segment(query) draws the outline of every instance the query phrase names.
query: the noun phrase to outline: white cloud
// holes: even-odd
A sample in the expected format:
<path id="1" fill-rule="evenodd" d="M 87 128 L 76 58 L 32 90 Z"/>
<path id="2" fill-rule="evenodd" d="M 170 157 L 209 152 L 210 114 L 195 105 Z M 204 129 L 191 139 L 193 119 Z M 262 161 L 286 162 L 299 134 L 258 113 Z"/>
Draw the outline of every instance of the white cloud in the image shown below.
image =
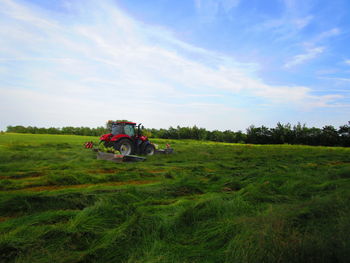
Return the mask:
<path id="1" fill-rule="evenodd" d="M 13 120 L 29 125 L 36 122 L 42 125 L 85 125 L 96 126 L 108 119 L 129 119 L 137 121 L 141 120 L 151 127 L 166 127 L 170 125 L 198 125 L 210 128 L 239 128 L 246 127 L 254 121 L 255 104 L 236 105 L 234 101 L 243 101 L 248 97 L 271 104 L 310 107 L 325 107 L 334 101 L 334 96 L 313 96 L 310 88 L 297 86 L 274 86 L 266 84 L 256 76 L 254 64 L 242 64 L 229 57 L 181 42 L 164 29 L 143 24 L 131 19 L 111 3 L 84 2 L 84 5 L 69 6 L 73 13 L 64 17 L 49 16 L 42 10 L 34 10 L 10 0 L 0 0 L 0 21 L 4 28 L 11 28 L 11 31 L 0 30 L 0 68 L 5 69 L 0 71 L 0 89 L 3 102 L 0 107 L 0 117 L 3 125 L 13 124 Z M 309 53 L 296 56 L 289 66 L 299 64 L 311 59 L 324 51 L 322 47 L 309 50 Z M 226 8 L 232 8 L 236 2 L 226 2 Z"/>
<path id="2" fill-rule="evenodd" d="M 306 62 L 316 58 L 324 52 L 325 48 L 323 47 L 312 47 L 314 48 L 309 48 L 306 52 L 306 53 L 296 55 L 289 61 L 285 63 L 284 67 L 286 68 L 290 68 L 297 65 L 302 64 Z"/>
<path id="3" fill-rule="evenodd" d="M 200 103 L 193 102 L 189 103 L 169 103 L 154 99 L 142 99 L 138 98 L 134 99 L 126 94 L 121 94 L 113 100 L 106 98 L 100 98 L 100 99 L 77 96 L 55 95 L 36 91 L 21 89 L 0 89 L 0 93 L 6 98 L 0 105 L 0 111 L 12 114 L 1 116 L 2 123 L 9 125 L 56 126 L 87 126 L 94 127 L 103 125 L 106 120 L 124 118 L 139 122 L 143 122 L 147 127 L 164 127 L 180 125 L 185 126 L 197 125 L 213 129 L 217 128 L 224 129 L 232 129 L 232 116 L 248 116 L 251 114 L 248 110 L 225 106 L 220 104 Z M 248 127 L 250 120 L 254 119 L 253 115 L 247 119 L 239 118 L 234 122 L 237 127 Z"/>
<path id="4" fill-rule="evenodd" d="M 350 65 L 350 59 L 346 59 L 345 61 L 344 59 L 344 63 L 348 65 Z"/>

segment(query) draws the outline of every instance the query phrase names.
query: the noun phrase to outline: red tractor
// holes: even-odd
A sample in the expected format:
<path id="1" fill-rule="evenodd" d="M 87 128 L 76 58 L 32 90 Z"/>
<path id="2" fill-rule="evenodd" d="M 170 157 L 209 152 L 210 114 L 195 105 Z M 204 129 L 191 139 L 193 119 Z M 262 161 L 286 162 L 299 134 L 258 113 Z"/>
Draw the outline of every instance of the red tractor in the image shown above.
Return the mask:
<path id="1" fill-rule="evenodd" d="M 141 134 L 140 124 L 137 125 L 137 131 L 135 132 L 136 123 L 130 122 L 121 121 L 119 122 L 112 122 L 112 126 L 111 133 L 105 134 L 100 137 L 100 143 L 102 143 L 107 147 L 112 147 L 117 150 L 123 155 L 142 154 L 149 155 L 153 155 L 155 151 L 155 146 L 149 141 L 147 137 Z"/>

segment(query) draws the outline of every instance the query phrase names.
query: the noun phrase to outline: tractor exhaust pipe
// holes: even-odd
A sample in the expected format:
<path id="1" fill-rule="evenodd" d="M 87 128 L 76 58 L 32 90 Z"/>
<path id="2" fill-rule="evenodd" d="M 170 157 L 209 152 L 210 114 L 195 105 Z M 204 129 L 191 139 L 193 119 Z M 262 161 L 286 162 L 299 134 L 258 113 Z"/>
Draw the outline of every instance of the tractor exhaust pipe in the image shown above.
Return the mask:
<path id="1" fill-rule="evenodd" d="M 141 136 L 140 125 L 141 127 L 142 123 L 139 123 L 138 126 L 138 132 L 137 130 L 138 136 Z"/>

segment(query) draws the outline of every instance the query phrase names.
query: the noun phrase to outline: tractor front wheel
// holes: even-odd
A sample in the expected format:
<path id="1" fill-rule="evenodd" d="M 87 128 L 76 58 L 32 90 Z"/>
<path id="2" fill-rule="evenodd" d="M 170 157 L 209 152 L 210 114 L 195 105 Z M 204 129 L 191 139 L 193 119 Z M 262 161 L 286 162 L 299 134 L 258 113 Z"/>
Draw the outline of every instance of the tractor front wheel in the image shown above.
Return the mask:
<path id="1" fill-rule="evenodd" d="M 145 149 L 145 154 L 148 155 L 153 155 L 155 153 L 155 149 L 154 145 L 150 144 L 148 144 Z"/>
<path id="2" fill-rule="evenodd" d="M 126 139 L 122 139 L 118 141 L 114 144 L 114 149 L 118 150 L 119 151 L 121 155 L 129 155 L 133 153 L 134 152 L 134 148 L 132 142 L 130 140 Z"/>

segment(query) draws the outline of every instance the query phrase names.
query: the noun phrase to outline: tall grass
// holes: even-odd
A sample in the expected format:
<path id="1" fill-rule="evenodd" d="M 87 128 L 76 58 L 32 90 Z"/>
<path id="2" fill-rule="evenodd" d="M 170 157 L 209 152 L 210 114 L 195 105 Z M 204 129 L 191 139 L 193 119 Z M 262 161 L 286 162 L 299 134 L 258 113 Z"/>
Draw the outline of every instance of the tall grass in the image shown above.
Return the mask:
<path id="1" fill-rule="evenodd" d="M 82 142 L 97 138 L 83 138 L 78 136 L 28 135 L 5 134 L 0 136 L 0 262 L 348 262 L 350 255 L 350 168 L 349 149 L 337 148 L 292 146 L 257 146 L 187 141 L 170 141 L 177 153 L 167 156 L 152 156 L 144 163 L 126 163 L 118 164 L 97 160 L 92 152 L 82 148 Z M 167 141 L 155 140 L 160 146 Z"/>

